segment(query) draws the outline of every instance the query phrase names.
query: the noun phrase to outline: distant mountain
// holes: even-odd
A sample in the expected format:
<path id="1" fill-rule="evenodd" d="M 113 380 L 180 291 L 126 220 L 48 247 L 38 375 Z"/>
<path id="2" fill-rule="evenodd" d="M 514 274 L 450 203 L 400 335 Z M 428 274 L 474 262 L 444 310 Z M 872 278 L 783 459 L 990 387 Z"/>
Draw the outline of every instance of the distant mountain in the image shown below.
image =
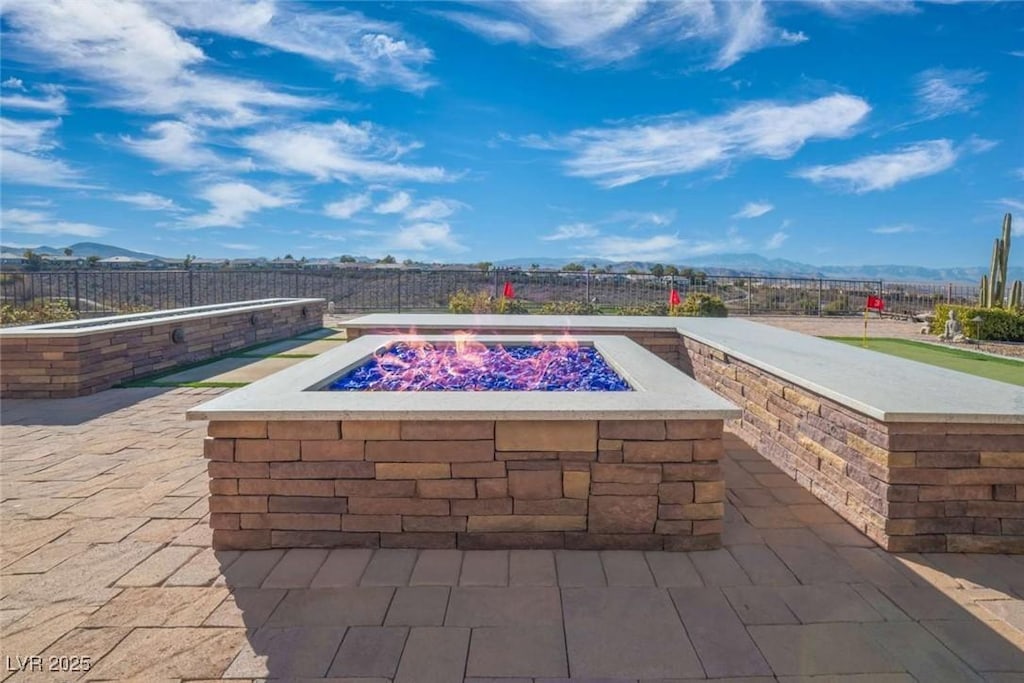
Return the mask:
<path id="1" fill-rule="evenodd" d="M 107 258 L 115 256 L 127 256 L 146 260 L 160 257 L 156 255 L 122 248 L 115 246 L 98 243 L 86 242 L 80 242 L 68 246 L 73 250 L 73 255 L 85 258 L 92 256 L 96 256 L 100 258 Z M 40 246 L 31 249 L 36 253 L 54 255 L 63 255 L 65 247 L 58 247 Z M 0 250 L 20 254 L 27 249 L 0 245 Z"/>
<path id="2" fill-rule="evenodd" d="M 819 266 L 777 258 L 769 258 L 753 253 L 728 253 L 696 257 L 674 264 L 680 267 L 698 268 L 712 275 L 737 276 L 748 275 L 790 277 L 816 277 L 834 279 L 900 281 L 915 282 L 959 282 L 977 284 L 988 269 L 982 266 L 934 268 L 906 265 L 863 265 L 845 266 L 827 265 Z M 655 262 L 641 261 L 615 261 L 599 258 L 556 258 L 539 256 L 503 259 L 493 263 L 498 268 L 518 267 L 526 269 L 535 264 L 545 269 L 557 269 L 572 261 L 586 265 L 610 266 L 615 272 L 625 272 L 631 268 L 646 273 Z M 127 256 L 146 260 L 160 257 L 156 255 L 99 243 L 81 242 L 70 245 L 74 255 L 87 257 L 95 255 L 102 259 L 117 256 Z M 42 254 L 62 255 L 64 247 L 40 246 L 32 250 Z M 1024 279 L 1024 267 L 1009 267 L 1009 279 Z M 0 251 L 21 254 L 26 249 L 0 245 Z M 375 259 L 362 256 L 353 256 L 358 263 L 374 263 Z"/>

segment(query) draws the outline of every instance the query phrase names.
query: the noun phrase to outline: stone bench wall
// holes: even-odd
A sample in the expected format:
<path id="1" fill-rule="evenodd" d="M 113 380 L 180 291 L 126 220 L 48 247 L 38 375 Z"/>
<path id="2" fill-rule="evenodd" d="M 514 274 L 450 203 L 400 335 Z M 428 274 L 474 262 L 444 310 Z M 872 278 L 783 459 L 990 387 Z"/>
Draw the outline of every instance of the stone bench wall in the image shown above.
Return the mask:
<path id="1" fill-rule="evenodd" d="M 867 416 L 688 338 L 683 344 L 696 379 L 743 409 L 743 418 L 729 422 L 729 427 L 756 450 L 884 548 L 891 551 L 923 551 L 1024 553 L 1024 425 L 943 423 L 886 423 Z"/>
<path id="2" fill-rule="evenodd" d="M 129 328 L 101 330 L 72 336 L 0 336 L 0 395 L 4 398 L 56 398 L 88 395 L 111 387 L 121 382 L 172 369 L 178 366 L 212 358 L 260 343 L 285 339 L 323 326 L 324 302 L 305 300 L 257 310 L 241 310 L 229 313 L 212 312 L 206 317 L 190 319 L 154 319 L 150 325 Z M 183 341 L 176 343 L 171 339 L 175 329 L 182 329 Z"/>
<path id="3" fill-rule="evenodd" d="M 318 547 L 513 548 L 614 548 L 688 550 L 720 547 L 725 490 L 718 458 L 722 455 L 722 421 L 641 421 L 331 421 L 211 422 L 205 446 L 210 478 L 210 507 L 215 549 Z"/>

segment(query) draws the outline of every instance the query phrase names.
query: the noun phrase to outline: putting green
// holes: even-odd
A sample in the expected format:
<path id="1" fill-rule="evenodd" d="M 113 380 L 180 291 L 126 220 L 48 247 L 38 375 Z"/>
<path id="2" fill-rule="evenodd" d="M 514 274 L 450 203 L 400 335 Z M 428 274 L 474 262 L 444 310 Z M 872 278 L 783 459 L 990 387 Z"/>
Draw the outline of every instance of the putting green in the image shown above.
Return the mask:
<path id="1" fill-rule="evenodd" d="M 869 338 L 867 344 L 868 349 L 908 359 L 1007 383 L 1024 386 L 1024 362 L 1010 358 L 1005 358 L 902 339 L 888 338 Z M 824 338 L 854 346 L 861 346 L 863 339 L 848 337 L 826 337 Z"/>

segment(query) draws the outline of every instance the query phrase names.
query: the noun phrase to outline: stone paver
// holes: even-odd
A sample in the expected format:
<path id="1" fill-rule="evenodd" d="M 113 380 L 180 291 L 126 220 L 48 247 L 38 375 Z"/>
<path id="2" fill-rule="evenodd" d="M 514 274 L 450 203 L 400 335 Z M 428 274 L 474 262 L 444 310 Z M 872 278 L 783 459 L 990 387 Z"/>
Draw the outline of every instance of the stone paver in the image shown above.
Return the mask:
<path id="1" fill-rule="evenodd" d="M 621 551 L 300 550 L 212 551 L 205 496 L 207 483 L 201 443 L 205 425 L 183 421 L 183 411 L 225 389 L 145 389 L 110 390 L 87 398 L 56 401 L 5 401 L 0 418 L 2 493 L 0 500 L 0 636 L 5 654 L 90 656 L 93 678 L 113 680 L 323 680 L 365 683 L 439 681 L 605 681 L 701 680 L 802 683 L 893 683 L 955 680 L 1015 683 L 1024 677 L 1024 557 L 883 552 L 733 436 L 727 434 L 725 548 L 689 553 Z M 7 680 L 36 680 L 24 671 Z"/>
<path id="2" fill-rule="evenodd" d="M 402 627 L 353 627 L 348 630 L 328 673 L 331 677 L 375 677 L 393 678 L 396 672 L 409 629 Z"/>
<path id="3" fill-rule="evenodd" d="M 705 588 L 672 588 L 669 592 L 708 677 L 713 678 L 760 675 L 769 675 L 773 673 L 748 634 L 744 625 L 733 610 L 723 592 Z"/>
<path id="4" fill-rule="evenodd" d="M 400 661 L 395 683 L 448 683 L 459 680 L 464 676 L 470 638 L 470 628 L 448 628 L 422 627 L 411 629 Z"/>
<path id="5" fill-rule="evenodd" d="M 421 551 L 412 572 L 409 583 L 414 586 L 422 585 L 427 586 L 453 586 L 459 584 L 459 576 L 463 563 L 463 553 L 456 550 L 435 550 L 427 549 Z"/>
<path id="6" fill-rule="evenodd" d="M 345 628 L 263 627 L 248 637 L 246 642 L 225 673 L 226 678 L 262 678 L 267 677 L 288 679 L 299 677 L 322 677 L 327 671 L 345 633 Z"/>
<path id="7" fill-rule="evenodd" d="M 509 551 L 503 550 L 481 551 L 465 551 L 458 585 L 465 586 L 503 586 L 508 585 L 509 568 Z"/>
<path id="8" fill-rule="evenodd" d="M 613 586 L 652 586 L 656 583 L 643 552 L 639 551 L 601 551 L 601 560 L 604 567 L 608 585 Z"/>
<path id="9" fill-rule="evenodd" d="M 568 668 L 564 635 L 561 623 L 550 623 L 528 627 L 514 626 L 474 628 L 472 632 L 466 675 L 477 677 L 496 677 L 519 676 L 546 677 L 568 676 Z"/>
<path id="10" fill-rule="evenodd" d="M 831 624 L 750 626 L 748 631 L 775 673 L 781 675 L 812 675 L 900 672 L 905 668 L 857 624 Z"/>
<path id="11" fill-rule="evenodd" d="M 449 595 L 449 588 L 444 586 L 412 586 L 397 588 L 387 613 L 385 623 L 389 626 L 443 626 L 448 605 Z"/>
<path id="12" fill-rule="evenodd" d="M 553 552 L 549 550 L 511 550 L 509 561 L 509 583 L 513 586 L 529 585 L 546 586 L 552 586 L 557 585 L 557 577 L 556 566 Z"/>
<path id="13" fill-rule="evenodd" d="M 626 678 L 633 676 L 644 678 L 702 678 L 705 674 L 666 591 L 658 588 L 636 587 L 609 587 L 605 588 L 563 588 L 566 640 L 572 676 L 596 678 Z"/>

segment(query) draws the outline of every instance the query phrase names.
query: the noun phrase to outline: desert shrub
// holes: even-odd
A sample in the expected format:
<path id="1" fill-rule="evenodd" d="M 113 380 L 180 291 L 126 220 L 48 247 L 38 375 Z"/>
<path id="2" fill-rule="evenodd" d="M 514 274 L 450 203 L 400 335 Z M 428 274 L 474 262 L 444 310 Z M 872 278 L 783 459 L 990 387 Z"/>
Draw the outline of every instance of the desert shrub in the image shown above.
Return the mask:
<path id="1" fill-rule="evenodd" d="M 540 310 L 540 314 L 565 315 L 597 315 L 601 313 L 600 309 L 592 303 L 581 301 L 552 301 L 544 304 Z"/>
<path id="2" fill-rule="evenodd" d="M 937 335 L 943 333 L 950 308 L 954 310 L 956 318 L 961 324 L 965 334 L 971 338 L 989 340 L 1024 342 L 1024 311 L 1010 309 L 988 308 L 965 306 L 953 306 L 943 303 L 935 306 L 935 317 L 931 324 L 931 332 Z M 972 320 L 976 317 L 982 318 L 979 331 L 978 327 Z"/>
<path id="3" fill-rule="evenodd" d="M 491 313 L 506 314 L 524 314 L 528 312 L 524 301 L 517 299 L 495 299 L 485 291 L 473 293 L 463 290 L 458 290 L 449 297 L 448 306 L 449 311 L 453 313 L 462 313 L 487 314 Z"/>
<path id="4" fill-rule="evenodd" d="M 615 310 L 615 314 L 623 316 L 666 316 L 669 314 L 668 309 L 668 305 L 664 303 L 653 303 L 651 304 L 644 304 L 620 307 Z"/>
<path id="5" fill-rule="evenodd" d="M 847 300 L 844 296 L 843 298 L 832 300 L 825 304 L 822 308 L 822 314 L 828 316 L 835 316 L 848 315 L 852 313 Z"/>
<path id="6" fill-rule="evenodd" d="M 57 322 L 75 319 L 76 315 L 67 302 L 62 300 L 53 300 L 39 303 L 34 301 L 30 306 L 23 308 L 17 307 L 7 304 L 0 306 L 0 324 L 8 325 L 15 324 L 19 325 Z"/>
<path id="7" fill-rule="evenodd" d="M 679 306 L 672 307 L 668 315 L 675 316 L 698 317 L 728 317 L 728 310 L 721 298 L 702 293 L 690 293 Z"/>

